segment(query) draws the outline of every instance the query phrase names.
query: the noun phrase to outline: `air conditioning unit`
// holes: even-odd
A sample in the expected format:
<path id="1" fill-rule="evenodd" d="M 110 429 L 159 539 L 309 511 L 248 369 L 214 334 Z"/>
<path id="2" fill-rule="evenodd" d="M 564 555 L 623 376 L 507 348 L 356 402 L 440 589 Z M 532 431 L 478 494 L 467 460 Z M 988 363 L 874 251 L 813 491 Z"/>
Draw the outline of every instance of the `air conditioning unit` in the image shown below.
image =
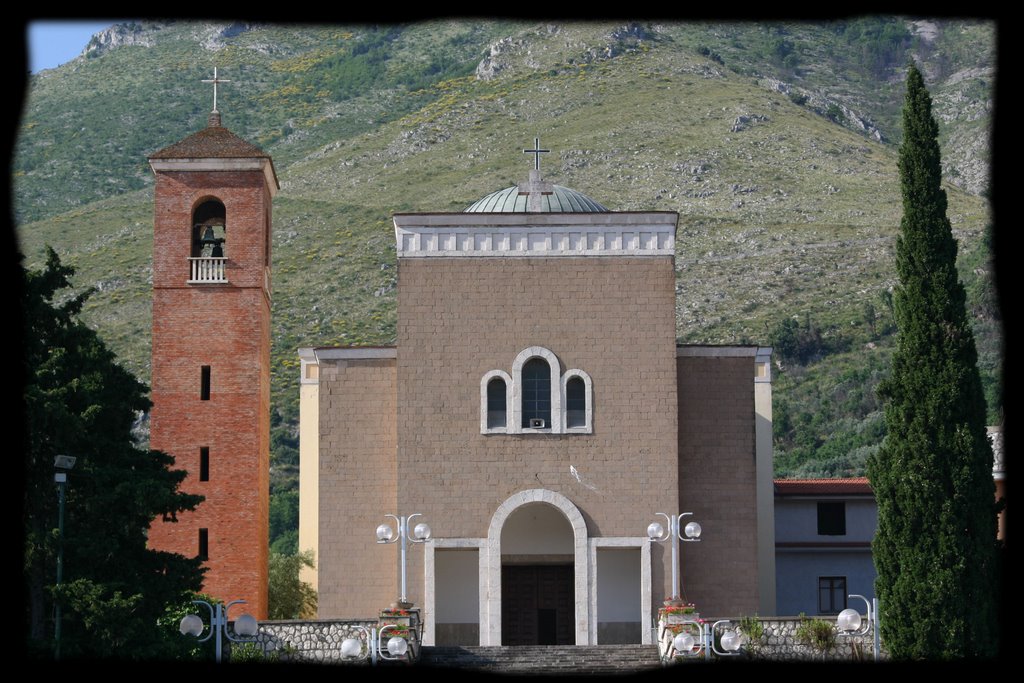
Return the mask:
<path id="1" fill-rule="evenodd" d="M 535 429 L 542 429 L 546 427 L 545 419 L 541 418 L 530 418 L 529 424 L 530 428 Z"/>

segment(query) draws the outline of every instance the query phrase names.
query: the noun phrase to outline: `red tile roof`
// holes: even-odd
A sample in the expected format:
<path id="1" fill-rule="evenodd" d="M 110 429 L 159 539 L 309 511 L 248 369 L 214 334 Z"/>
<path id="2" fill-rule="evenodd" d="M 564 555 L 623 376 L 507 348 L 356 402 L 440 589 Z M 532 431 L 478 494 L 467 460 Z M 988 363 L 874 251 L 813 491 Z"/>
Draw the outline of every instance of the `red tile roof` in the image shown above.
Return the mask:
<path id="1" fill-rule="evenodd" d="M 209 126 L 151 155 L 150 159 L 216 158 L 271 158 L 268 154 L 256 146 L 242 139 L 221 125 L 209 125 Z"/>
<path id="2" fill-rule="evenodd" d="M 776 495 L 784 496 L 799 495 L 872 495 L 872 490 L 866 476 L 858 478 L 832 479 L 775 479 L 774 482 Z"/>

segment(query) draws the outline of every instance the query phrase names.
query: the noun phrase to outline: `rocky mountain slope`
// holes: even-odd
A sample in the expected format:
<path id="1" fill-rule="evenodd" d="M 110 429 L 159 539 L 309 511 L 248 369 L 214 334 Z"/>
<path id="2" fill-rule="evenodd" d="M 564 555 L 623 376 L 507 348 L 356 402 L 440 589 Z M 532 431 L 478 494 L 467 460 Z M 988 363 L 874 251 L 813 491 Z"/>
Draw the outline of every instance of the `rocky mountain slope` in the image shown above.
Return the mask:
<path id="1" fill-rule="evenodd" d="M 203 127 L 212 97 L 200 81 L 219 68 L 224 125 L 272 153 L 282 186 L 274 208 L 274 446 L 276 491 L 294 485 L 298 345 L 389 343 L 395 330 L 395 260 L 390 214 L 395 211 L 460 211 L 479 197 L 524 178 L 530 161 L 520 151 L 536 137 L 554 151 L 541 162 L 547 179 L 580 190 L 614 210 L 678 210 L 677 338 L 686 343 L 777 343 L 776 446 L 779 474 L 849 474 L 885 433 L 871 387 L 885 371 L 893 333 L 886 297 L 895 282 L 891 255 L 900 214 L 896 157 L 904 64 L 913 56 L 929 78 L 940 126 L 952 221 L 975 317 L 993 421 L 999 417 L 1000 334 L 989 265 L 988 134 L 994 73 L 994 25 L 974 22 L 869 18 L 824 24 L 527 23 L 491 21 L 449 21 L 396 26 L 282 26 L 249 24 L 130 23 L 98 33 L 79 59 L 31 78 L 13 162 L 14 197 L 20 243 L 29 264 L 40 264 L 45 243 L 78 269 L 78 283 L 97 287 L 85 313 L 131 370 L 148 380 L 152 177 L 145 156 Z"/>

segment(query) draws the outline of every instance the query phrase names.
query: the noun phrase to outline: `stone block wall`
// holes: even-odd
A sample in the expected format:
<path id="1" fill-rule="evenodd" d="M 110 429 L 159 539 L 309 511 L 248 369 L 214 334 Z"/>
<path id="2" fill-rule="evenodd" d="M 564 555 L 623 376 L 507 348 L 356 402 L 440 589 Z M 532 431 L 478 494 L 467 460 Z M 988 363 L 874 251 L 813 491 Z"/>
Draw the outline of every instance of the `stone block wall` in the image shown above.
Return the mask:
<path id="1" fill-rule="evenodd" d="M 398 471 L 402 473 L 398 496 L 408 510 L 422 512 L 438 538 L 483 538 L 497 507 L 516 492 L 541 488 L 564 495 L 582 512 L 591 536 L 643 536 L 654 510 L 675 510 L 677 491 L 663 481 L 676 466 L 676 381 L 673 262 L 667 257 L 460 258 L 400 259 L 398 315 Z M 512 373 L 516 356 L 530 347 L 544 347 L 556 357 L 560 370 L 581 369 L 593 379 L 593 433 L 563 434 L 480 434 L 480 381 L 492 369 Z M 422 576 L 422 554 L 414 552 L 410 558 L 410 576 Z M 662 599 L 664 567 L 655 569 L 654 599 Z M 422 582 L 410 589 L 410 600 L 419 601 Z M 668 564 L 661 553 L 656 564 Z"/>
<path id="2" fill-rule="evenodd" d="M 683 597 L 695 601 L 702 610 L 719 614 L 753 614 L 759 611 L 757 511 L 754 393 L 754 356 L 736 357 L 678 357 L 679 428 L 679 460 L 678 479 L 680 510 L 694 512 L 692 519 L 702 524 L 703 532 L 699 543 L 685 543 L 680 546 Z"/>
<path id="3" fill-rule="evenodd" d="M 377 544 L 374 532 L 379 523 L 392 522 L 383 516 L 411 510 L 405 504 L 400 512 L 396 495 L 395 451 L 396 379 L 394 358 L 338 360 L 323 364 L 320 369 L 319 554 L 318 615 L 322 617 L 358 617 L 374 613 L 398 598 L 396 574 L 398 544 L 383 545 Z M 411 587 L 422 586 L 422 574 L 409 571 Z M 411 555 L 423 555 L 415 548 Z"/>

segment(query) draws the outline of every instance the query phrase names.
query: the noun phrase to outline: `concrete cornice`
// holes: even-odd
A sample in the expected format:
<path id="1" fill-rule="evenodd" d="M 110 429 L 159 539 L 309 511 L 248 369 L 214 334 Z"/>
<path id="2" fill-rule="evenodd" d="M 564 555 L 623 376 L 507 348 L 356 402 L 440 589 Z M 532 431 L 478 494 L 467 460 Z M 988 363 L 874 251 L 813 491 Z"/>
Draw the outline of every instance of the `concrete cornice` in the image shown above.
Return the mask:
<path id="1" fill-rule="evenodd" d="M 260 171 L 264 173 L 271 197 L 275 196 L 280 187 L 271 160 L 267 158 L 180 158 L 178 159 L 150 159 L 150 166 L 154 172 L 192 172 L 215 171 L 221 172 L 228 171 Z"/>
<path id="2" fill-rule="evenodd" d="M 486 214 L 474 213 L 431 214 L 394 214 L 394 223 L 398 257 L 497 257 L 620 256 L 675 256 L 675 232 L 678 215 L 673 212 L 653 212 L 641 213 L 609 212 L 605 213 L 557 213 Z"/>
<path id="3" fill-rule="evenodd" d="M 763 357 L 770 356 L 771 347 L 748 346 L 727 346 L 690 345 L 686 346 L 677 346 L 677 357 Z"/>

